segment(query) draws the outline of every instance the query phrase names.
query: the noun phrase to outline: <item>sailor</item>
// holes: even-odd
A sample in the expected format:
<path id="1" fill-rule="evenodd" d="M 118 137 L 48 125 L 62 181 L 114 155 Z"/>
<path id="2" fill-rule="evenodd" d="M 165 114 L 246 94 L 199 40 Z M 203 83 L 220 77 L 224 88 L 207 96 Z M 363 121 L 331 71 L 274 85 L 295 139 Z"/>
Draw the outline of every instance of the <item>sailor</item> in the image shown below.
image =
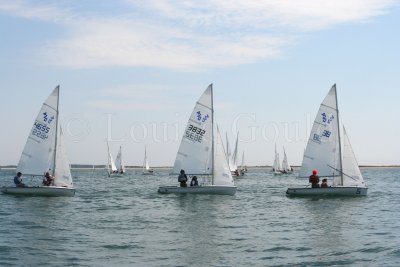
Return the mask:
<path id="1" fill-rule="evenodd" d="M 193 176 L 190 184 L 191 188 L 193 186 L 198 186 L 198 183 L 197 176 Z"/>
<path id="2" fill-rule="evenodd" d="M 178 182 L 180 182 L 180 187 L 187 187 L 187 183 L 188 179 L 186 175 L 184 170 L 182 168 L 178 177 Z"/>
<path id="3" fill-rule="evenodd" d="M 17 172 L 17 174 L 14 178 L 14 182 L 17 187 L 26 187 L 26 186 L 22 181 L 22 177 L 21 179 L 22 174 L 21 172 Z"/>
<path id="4" fill-rule="evenodd" d="M 44 177 L 43 178 L 43 185 L 48 186 L 52 185 L 54 180 L 54 177 L 49 174 L 49 172 L 46 172 Z"/>
<path id="5" fill-rule="evenodd" d="M 319 170 L 313 170 L 312 173 L 313 174 L 309 176 L 309 183 L 311 183 L 312 188 L 319 188 L 319 176 L 317 175 L 318 171 Z"/>

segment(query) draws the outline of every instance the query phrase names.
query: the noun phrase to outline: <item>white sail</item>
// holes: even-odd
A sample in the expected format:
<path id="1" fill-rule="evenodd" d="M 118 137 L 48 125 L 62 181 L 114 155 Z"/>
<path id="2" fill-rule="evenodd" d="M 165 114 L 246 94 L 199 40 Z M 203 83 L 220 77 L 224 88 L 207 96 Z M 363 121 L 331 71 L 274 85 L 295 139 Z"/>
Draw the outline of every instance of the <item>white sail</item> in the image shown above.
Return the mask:
<path id="1" fill-rule="evenodd" d="M 117 171 L 117 168 L 114 161 L 112 156 L 110 152 L 109 157 L 111 169 L 112 172 Z"/>
<path id="2" fill-rule="evenodd" d="M 116 172 L 117 170 L 117 168 L 114 161 L 111 153 L 109 147 L 108 141 L 106 142 L 107 144 L 108 156 L 107 169 L 109 174 L 113 172 Z"/>
<path id="3" fill-rule="evenodd" d="M 55 173 L 54 186 L 67 187 L 73 187 L 72 175 L 71 174 L 70 170 L 70 166 L 67 155 L 63 138 L 63 134 L 62 129 L 60 126 L 59 136 L 58 134 L 57 142 L 56 163 L 55 169 Z"/>
<path id="4" fill-rule="evenodd" d="M 116 158 L 115 164 L 117 171 L 121 173 L 125 172 L 125 168 L 122 160 L 122 149 L 120 145 L 119 151 Z"/>
<path id="5" fill-rule="evenodd" d="M 144 160 L 143 165 L 143 172 L 145 171 L 149 171 L 150 169 L 150 168 L 147 158 L 147 154 L 146 145 L 145 148 Z"/>
<path id="6" fill-rule="evenodd" d="M 238 168 L 237 164 L 238 148 L 239 133 L 237 133 L 237 139 L 236 137 L 235 147 L 234 151 L 232 155 L 232 163 L 233 171 L 236 171 Z"/>
<path id="7" fill-rule="evenodd" d="M 214 146 L 215 150 L 214 155 L 214 162 L 213 181 L 213 185 L 225 185 L 234 186 L 234 184 L 231 172 L 228 163 L 221 136 L 218 127 L 217 128 L 217 134 L 215 137 Z"/>
<path id="8" fill-rule="evenodd" d="M 282 170 L 287 172 L 292 170 L 292 169 L 289 163 L 288 162 L 287 156 L 284 148 L 283 147 L 284 153 L 284 157 L 282 163 Z"/>
<path id="9" fill-rule="evenodd" d="M 341 168 L 340 149 L 340 142 L 338 112 L 337 104 L 336 85 L 333 85 L 329 92 L 321 104 L 318 112 L 314 121 L 305 152 L 303 157 L 302 166 L 300 170 L 299 177 L 307 177 L 311 174 L 313 169 L 317 169 L 319 177 L 326 177 L 339 176 Z"/>
<path id="10" fill-rule="evenodd" d="M 212 174 L 212 129 L 213 125 L 212 118 L 212 84 L 205 91 L 197 102 L 189 119 L 177 154 L 173 169 L 173 174 L 178 174 L 182 168 L 185 170 L 186 174 Z"/>
<path id="11" fill-rule="evenodd" d="M 230 169 L 231 172 L 233 172 L 237 169 L 234 167 L 233 160 L 231 160 L 231 155 L 229 141 L 227 131 L 226 134 L 226 156 L 228 161 L 228 165 Z"/>
<path id="12" fill-rule="evenodd" d="M 275 157 L 273 165 L 273 171 L 275 172 L 279 172 L 281 169 L 280 163 L 279 154 L 276 149 L 276 143 L 275 146 Z"/>
<path id="13" fill-rule="evenodd" d="M 45 171 L 50 171 L 54 176 L 54 165 L 55 161 L 54 156 L 56 144 L 56 136 L 58 121 L 59 86 L 57 86 L 43 104 L 37 116 L 29 135 L 17 167 L 17 171 L 22 173 L 24 175 L 44 175 Z"/>
<path id="14" fill-rule="evenodd" d="M 344 127 L 343 128 L 343 148 L 342 152 L 343 156 L 342 162 L 343 174 L 343 185 L 346 186 L 365 186 L 364 180 L 360 170 L 354 153 L 351 145 L 346 131 Z"/>

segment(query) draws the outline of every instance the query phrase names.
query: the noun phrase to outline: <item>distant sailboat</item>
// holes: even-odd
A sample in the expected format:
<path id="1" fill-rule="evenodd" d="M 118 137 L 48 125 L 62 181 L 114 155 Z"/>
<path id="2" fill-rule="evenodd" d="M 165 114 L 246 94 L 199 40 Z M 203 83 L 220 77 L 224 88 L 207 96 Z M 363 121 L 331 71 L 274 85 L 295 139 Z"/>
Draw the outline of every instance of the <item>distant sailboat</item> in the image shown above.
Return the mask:
<path id="1" fill-rule="evenodd" d="M 117 171 L 120 174 L 124 174 L 125 172 L 125 168 L 122 158 L 122 148 L 120 145 L 119 151 L 117 155 L 115 163 Z"/>
<path id="2" fill-rule="evenodd" d="M 238 147 L 239 133 L 237 133 L 235 145 L 235 148 L 232 155 L 231 156 L 230 151 L 228 139 L 227 134 L 226 136 L 227 154 L 228 164 L 230 168 L 232 176 L 241 176 L 245 174 L 240 170 L 237 163 L 238 151 Z"/>
<path id="3" fill-rule="evenodd" d="M 363 196 L 367 195 L 367 188 L 360 171 L 348 138 L 346 131 L 342 131 L 344 135 L 343 140 L 340 135 L 339 120 L 339 115 L 337 101 L 336 85 L 333 85 L 329 92 L 322 103 L 314 122 L 303 158 L 302 166 L 299 175 L 300 178 L 307 178 L 314 169 L 318 170 L 318 174 L 320 178 L 330 179 L 331 186 L 326 188 L 288 188 L 286 194 L 289 196 L 312 196 L 329 195 L 352 196 Z M 342 149 L 341 141 L 344 141 Z"/>
<path id="4" fill-rule="evenodd" d="M 147 156 L 146 145 L 145 148 L 144 158 L 143 165 L 143 175 L 150 175 L 154 174 L 154 170 L 150 168 L 147 158 Z"/>
<path id="5" fill-rule="evenodd" d="M 111 153 L 109 147 L 108 140 L 107 142 L 108 159 L 107 166 L 107 172 L 109 177 L 113 174 L 119 173 L 118 172 L 116 165 L 114 161 Z"/>
<path id="6" fill-rule="evenodd" d="M 282 168 L 281 172 L 284 173 L 292 173 L 293 169 L 292 168 L 288 162 L 287 156 L 285 150 L 285 149 L 283 146 L 284 156 L 282 163 Z"/>
<path id="7" fill-rule="evenodd" d="M 274 175 L 277 175 L 282 174 L 281 169 L 280 163 L 279 154 L 276 149 L 276 143 L 275 146 L 275 156 L 273 165 L 272 169 L 272 173 L 273 171 Z"/>
<path id="8" fill-rule="evenodd" d="M 23 176 L 40 177 L 40 182 L 42 182 L 43 175 L 47 172 L 54 177 L 52 184 L 48 186 L 20 187 L 2 187 L 1 192 L 8 194 L 28 195 L 49 196 L 74 196 L 75 192 L 73 185 L 69 162 L 66 154 L 62 130 L 59 126 L 59 86 L 57 86 L 43 104 L 31 130 L 23 151 L 17 168 L 17 172 L 21 172 Z"/>
<path id="9" fill-rule="evenodd" d="M 189 175 L 200 175 L 210 179 L 197 186 L 188 187 L 168 186 L 161 186 L 158 190 L 159 193 L 184 193 L 235 195 L 236 188 L 229 168 L 220 133 L 217 127 L 215 133 L 214 111 L 213 104 L 213 89 L 211 84 L 205 91 L 197 102 L 190 117 L 179 148 L 174 165 L 173 173 L 178 174 L 182 168 Z"/>
<path id="10" fill-rule="evenodd" d="M 242 153 L 242 158 L 241 165 L 240 169 L 243 174 L 246 172 L 247 172 L 247 168 L 244 164 L 244 150 Z"/>

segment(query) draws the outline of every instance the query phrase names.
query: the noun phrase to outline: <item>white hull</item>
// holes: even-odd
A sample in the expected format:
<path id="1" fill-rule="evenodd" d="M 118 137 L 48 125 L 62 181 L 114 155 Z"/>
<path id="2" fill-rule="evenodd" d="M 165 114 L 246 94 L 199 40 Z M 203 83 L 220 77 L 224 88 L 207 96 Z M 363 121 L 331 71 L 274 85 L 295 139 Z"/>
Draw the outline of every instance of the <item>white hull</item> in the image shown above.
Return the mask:
<path id="1" fill-rule="evenodd" d="M 288 196 L 366 196 L 367 194 L 367 187 L 329 187 L 327 188 L 288 188 L 286 192 L 287 197 Z"/>
<path id="2" fill-rule="evenodd" d="M 153 172 L 144 172 L 141 174 L 146 175 L 152 175 L 155 173 Z"/>
<path id="3" fill-rule="evenodd" d="M 163 194 L 174 193 L 181 193 L 202 194 L 207 194 L 228 195 L 235 195 L 237 187 L 235 186 L 226 186 L 212 185 L 209 185 L 205 186 L 197 186 L 189 187 L 167 186 L 163 186 L 159 187 L 158 192 Z"/>
<path id="4" fill-rule="evenodd" d="M 282 175 L 283 173 L 279 171 L 277 172 L 274 171 L 273 174 L 276 175 Z"/>
<path id="5" fill-rule="evenodd" d="M 52 186 L 46 187 L 39 186 L 37 187 L 3 187 L 1 188 L 1 192 L 5 194 L 21 195 L 32 196 L 47 196 L 52 197 L 63 196 L 67 196 L 71 197 L 75 195 L 75 188 L 57 187 Z"/>

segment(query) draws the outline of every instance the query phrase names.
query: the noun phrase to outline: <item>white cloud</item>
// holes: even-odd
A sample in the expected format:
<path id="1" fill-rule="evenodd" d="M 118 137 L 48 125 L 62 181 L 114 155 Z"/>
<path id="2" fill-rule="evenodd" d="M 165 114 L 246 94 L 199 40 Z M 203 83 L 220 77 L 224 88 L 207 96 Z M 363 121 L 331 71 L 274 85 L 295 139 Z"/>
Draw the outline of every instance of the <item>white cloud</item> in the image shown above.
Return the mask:
<path id="1" fill-rule="evenodd" d="M 128 0 L 121 3 L 128 3 L 125 13 L 115 16 L 96 15 L 94 11 L 89 13 L 85 10 L 76 11 L 76 7 L 58 7 L 54 5 L 34 4 L 30 1 L 0 2 L 0 12 L 31 19 L 39 19 L 58 23 L 65 28 L 64 38 L 48 41 L 41 50 L 39 55 L 44 64 L 58 65 L 74 68 L 92 68 L 104 66 L 141 66 L 156 67 L 186 71 L 199 70 L 206 68 L 244 64 L 279 57 L 287 46 L 292 45 L 299 41 L 302 33 L 333 27 L 339 24 L 364 22 L 376 16 L 382 15 L 400 2 L 396 0 L 325 0 L 321 1 L 309 0 L 290 1 L 286 0 L 255 1 L 229 0 L 180 1 L 172 0 L 161 1 L 153 0 Z"/>

